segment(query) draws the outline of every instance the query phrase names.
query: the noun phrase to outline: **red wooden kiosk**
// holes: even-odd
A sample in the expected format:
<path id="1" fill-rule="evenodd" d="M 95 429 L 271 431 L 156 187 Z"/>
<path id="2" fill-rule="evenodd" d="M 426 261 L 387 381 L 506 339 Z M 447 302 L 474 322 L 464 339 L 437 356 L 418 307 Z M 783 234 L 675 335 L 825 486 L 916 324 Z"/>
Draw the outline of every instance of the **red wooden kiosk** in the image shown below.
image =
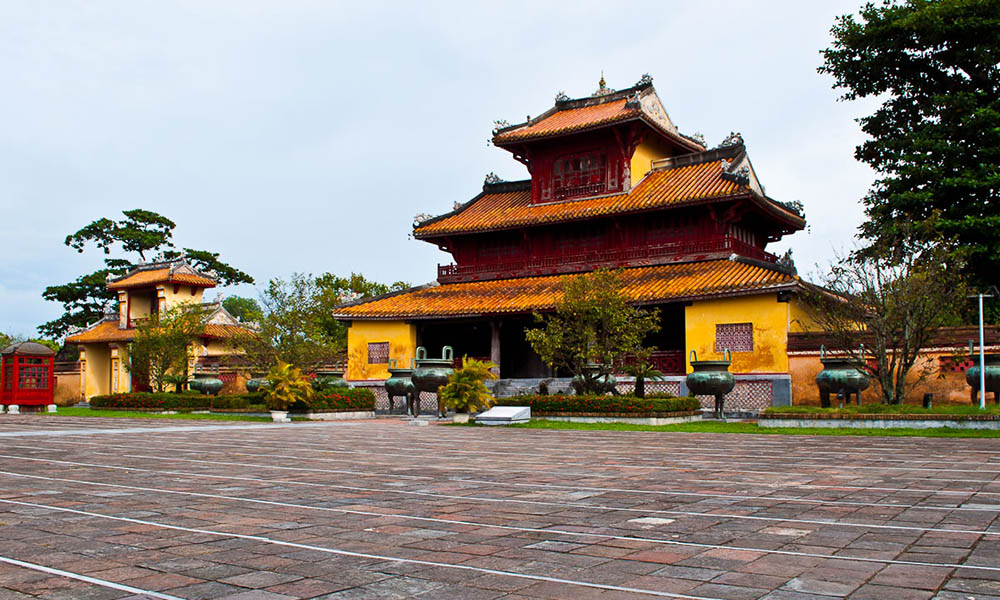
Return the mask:
<path id="1" fill-rule="evenodd" d="M 20 342 L 7 347 L 0 351 L 0 405 L 11 406 L 46 406 L 54 403 L 54 390 L 55 386 L 54 363 L 55 352 L 44 345 L 34 342 Z"/>

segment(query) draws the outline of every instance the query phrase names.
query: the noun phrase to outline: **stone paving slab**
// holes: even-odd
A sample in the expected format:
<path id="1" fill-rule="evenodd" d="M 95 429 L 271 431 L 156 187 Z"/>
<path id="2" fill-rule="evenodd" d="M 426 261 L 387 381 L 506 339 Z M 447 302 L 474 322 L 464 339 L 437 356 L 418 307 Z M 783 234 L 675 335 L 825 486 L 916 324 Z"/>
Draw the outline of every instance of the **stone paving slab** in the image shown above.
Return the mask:
<path id="1" fill-rule="evenodd" d="M 398 419 L 345 423 L 264 424 L 2 415 L 0 419 L 0 598 L 207 598 L 278 600 L 289 598 L 748 598 L 986 598 L 1000 595 L 1000 440 L 773 436 L 430 427 L 410 428 Z"/>

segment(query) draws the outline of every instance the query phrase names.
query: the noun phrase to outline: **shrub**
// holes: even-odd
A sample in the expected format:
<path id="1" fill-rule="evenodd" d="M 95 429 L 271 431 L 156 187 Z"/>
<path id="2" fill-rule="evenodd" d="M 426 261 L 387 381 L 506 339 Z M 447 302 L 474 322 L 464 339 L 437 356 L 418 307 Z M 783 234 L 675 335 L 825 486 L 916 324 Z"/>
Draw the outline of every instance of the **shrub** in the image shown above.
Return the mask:
<path id="1" fill-rule="evenodd" d="M 449 382 L 438 390 L 438 394 L 445 404 L 459 413 L 466 413 L 476 411 L 481 407 L 487 409 L 495 399 L 483 382 L 487 379 L 498 379 L 497 375 L 490 370 L 498 366 L 491 362 L 485 362 L 465 357 L 463 361 L 463 367 L 454 371 L 449 377 Z"/>
<path id="2" fill-rule="evenodd" d="M 301 404 L 309 406 L 314 396 L 314 392 L 310 382 L 303 375 L 300 369 L 282 361 L 278 361 L 276 365 L 272 367 L 267 377 L 267 388 L 265 392 L 265 397 L 268 409 L 272 411 L 287 411 L 291 406 Z"/>
<path id="3" fill-rule="evenodd" d="M 183 411 L 216 409 L 227 410 L 249 410 L 252 405 L 258 405 L 264 403 L 261 394 L 248 394 L 226 395 L 211 397 L 200 394 L 155 392 L 129 392 L 116 394 L 92 397 L 89 402 L 93 408 L 156 410 L 176 410 Z"/>
<path id="4" fill-rule="evenodd" d="M 314 397 L 309 405 L 302 402 L 296 402 L 289 406 L 289 410 L 296 411 L 314 410 L 319 411 L 329 410 L 334 411 L 374 411 L 376 399 L 374 394 L 371 390 L 363 388 L 341 388 L 318 394 Z"/>
<path id="5" fill-rule="evenodd" d="M 574 395 L 523 395 L 497 400 L 496 404 L 508 406 L 530 406 L 533 413 L 573 412 L 588 413 L 651 413 L 693 411 L 700 410 L 700 401 L 694 397 L 659 397 L 653 396 L 642 398 L 631 396 L 619 396 L 615 397 L 591 395 L 578 396 Z"/>

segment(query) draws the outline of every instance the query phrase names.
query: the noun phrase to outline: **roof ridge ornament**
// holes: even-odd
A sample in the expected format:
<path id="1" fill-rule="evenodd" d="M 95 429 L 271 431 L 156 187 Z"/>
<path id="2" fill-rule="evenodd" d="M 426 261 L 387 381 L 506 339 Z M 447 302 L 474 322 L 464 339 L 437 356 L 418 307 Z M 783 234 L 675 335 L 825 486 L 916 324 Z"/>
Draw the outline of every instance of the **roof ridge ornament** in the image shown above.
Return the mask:
<path id="1" fill-rule="evenodd" d="M 571 99 L 564 91 L 560 90 L 555 96 L 555 103 L 565 102 Z"/>
<path id="2" fill-rule="evenodd" d="M 491 171 L 485 176 L 484 181 L 484 185 L 489 185 L 496 184 L 500 183 L 504 181 L 497 175 Z"/>
<path id="3" fill-rule="evenodd" d="M 433 216 L 429 214 L 425 213 L 419 213 L 413 217 L 413 226 L 414 228 L 418 227 L 427 221 L 433 218 Z"/>
<path id="4" fill-rule="evenodd" d="M 598 89 L 590 97 L 598 97 L 605 96 L 611 94 L 616 91 L 612 88 L 607 87 L 605 79 L 602 70 Z"/>
<path id="5" fill-rule="evenodd" d="M 740 145 L 744 145 L 744 140 L 740 132 L 730 132 L 730 134 L 724 139 L 720 143 L 718 147 L 721 148 L 730 147 Z"/>
<path id="6" fill-rule="evenodd" d="M 503 129 L 507 128 L 511 126 L 509 121 L 501 119 L 502 120 L 494 120 L 493 134 L 495 134 L 499 131 Z"/>
<path id="7" fill-rule="evenodd" d="M 653 80 L 652 76 L 648 73 L 644 73 L 635 85 L 634 87 L 652 85 Z"/>
<path id="8" fill-rule="evenodd" d="M 638 91 L 636 91 L 626 100 L 625 105 L 625 109 L 641 109 L 641 102 L 640 95 Z"/>

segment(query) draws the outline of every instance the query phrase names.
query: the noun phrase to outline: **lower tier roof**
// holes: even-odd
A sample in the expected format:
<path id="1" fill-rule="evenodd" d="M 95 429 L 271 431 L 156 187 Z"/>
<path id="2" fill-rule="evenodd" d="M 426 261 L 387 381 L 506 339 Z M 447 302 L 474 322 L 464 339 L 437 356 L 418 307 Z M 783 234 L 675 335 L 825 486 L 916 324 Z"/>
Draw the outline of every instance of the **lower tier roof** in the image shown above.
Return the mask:
<path id="1" fill-rule="evenodd" d="M 335 309 L 334 317 L 341 320 L 396 320 L 444 318 L 523 313 L 552 310 L 561 296 L 564 283 L 577 274 L 558 275 L 443 284 L 434 283 L 393 294 L 346 304 Z M 797 285 L 798 278 L 781 270 L 744 259 L 728 259 L 631 268 L 622 270 L 623 291 L 630 300 L 638 304 L 653 304 L 723 296 L 744 295 L 792 288 Z"/>

